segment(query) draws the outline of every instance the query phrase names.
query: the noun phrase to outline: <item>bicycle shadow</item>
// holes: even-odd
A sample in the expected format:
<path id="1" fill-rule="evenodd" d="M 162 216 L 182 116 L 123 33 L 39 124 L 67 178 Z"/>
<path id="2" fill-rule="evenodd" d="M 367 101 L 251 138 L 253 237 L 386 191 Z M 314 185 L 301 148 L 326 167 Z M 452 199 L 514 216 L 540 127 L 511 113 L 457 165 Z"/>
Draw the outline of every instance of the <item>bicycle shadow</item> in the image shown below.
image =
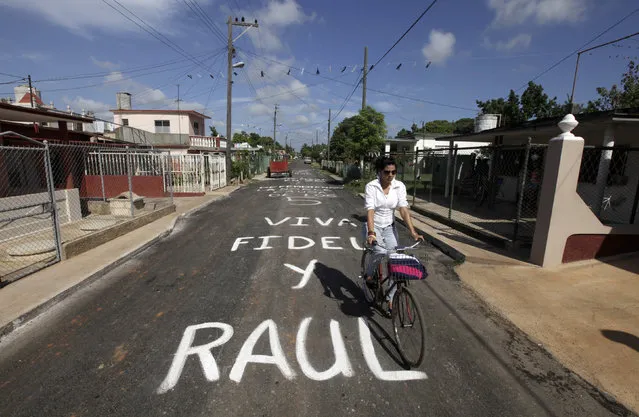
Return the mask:
<path id="1" fill-rule="evenodd" d="M 390 324 L 390 320 L 381 316 L 377 310 L 370 305 L 363 291 L 355 282 L 345 275 L 339 270 L 332 268 L 320 262 L 317 262 L 314 271 L 320 282 L 324 290 L 323 294 L 329 298 L 333 298 L 340 302 L 340 308 L 343 313 L 349 316 L 365 318 L 372 336 L 384 350 L 398 365 L 408 369 L 401 358 L 393 336 L 384 327 L 382 323 Z"/>

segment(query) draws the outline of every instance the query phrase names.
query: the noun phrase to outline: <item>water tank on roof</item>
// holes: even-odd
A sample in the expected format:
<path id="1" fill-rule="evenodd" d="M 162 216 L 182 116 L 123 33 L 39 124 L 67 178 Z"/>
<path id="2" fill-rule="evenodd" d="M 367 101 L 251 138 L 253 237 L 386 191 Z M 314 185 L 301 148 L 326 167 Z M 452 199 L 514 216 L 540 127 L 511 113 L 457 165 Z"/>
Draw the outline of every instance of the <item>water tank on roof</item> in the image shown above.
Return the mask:
<path id="1" fill-rule="evenodd" d="M 130 110 L 132 109 L 131 102 L 131 94 L 126 92 L 118 92 L 117 94 L 116 92 L 117 109 L 120 110 Z"/>
<path id="2" fill-rule="evenodd" d="M 498 115 L 492 114 L 483 114 L 478 116 L 475 120 L 474 132 L 477 133 L 485 130 L 492 129 L 497 127 Z"/>

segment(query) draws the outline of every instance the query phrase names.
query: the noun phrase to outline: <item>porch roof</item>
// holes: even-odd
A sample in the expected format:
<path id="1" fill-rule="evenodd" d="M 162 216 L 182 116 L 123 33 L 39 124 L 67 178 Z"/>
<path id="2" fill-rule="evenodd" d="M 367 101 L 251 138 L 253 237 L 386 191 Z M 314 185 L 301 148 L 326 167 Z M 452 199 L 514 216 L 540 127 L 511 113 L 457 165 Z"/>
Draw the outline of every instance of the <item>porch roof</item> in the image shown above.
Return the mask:
<path id="1" fill-rule="evenodd" d="M 62 112 L 45 109 L 31 108 L 18 106 L 6 103 L 0 103 L 0 120 L 20 122 L 32 122 L 73 122 L 92 123 L 94 119 Z"/>
<path id="2" fill-rule="evenodd" d="M 558 135 L 560 131 L 557 125 L 565 116 L 556 117 L 532 120 L 524 122 L 516 126 L 512 126 L 508 127 L 504 126 L 475 133 L 453 136 L 443 136 L 435 138 L 438 141 L 445 141 L 474 142 L 491 141 L 498 136 L 513 134 L 520 135 L 549 135 L 554 136 Z M 639 122 L 639 108 L 630 108 L 626 109 L 621 109 L 588 113 L 582 113 L 575 116 L 581 128 L 592 124 L 604 122 L 626 123 L 631 122 Z"/>

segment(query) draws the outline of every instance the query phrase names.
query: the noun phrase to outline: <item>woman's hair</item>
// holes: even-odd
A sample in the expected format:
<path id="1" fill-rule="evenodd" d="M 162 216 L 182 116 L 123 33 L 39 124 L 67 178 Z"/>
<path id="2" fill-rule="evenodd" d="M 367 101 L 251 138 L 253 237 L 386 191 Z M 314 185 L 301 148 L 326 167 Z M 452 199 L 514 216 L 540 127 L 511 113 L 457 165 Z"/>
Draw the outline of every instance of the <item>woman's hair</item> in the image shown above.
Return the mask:
<path id="1" fill-rule="evenodd" d="M 377 160 L 376 165 L 376 171 L 379 172 L 383 170 L 388 166 L 391 165 L 396 165 L 396 163 L 394 159 L 390 157 L 382 157 Z"/>

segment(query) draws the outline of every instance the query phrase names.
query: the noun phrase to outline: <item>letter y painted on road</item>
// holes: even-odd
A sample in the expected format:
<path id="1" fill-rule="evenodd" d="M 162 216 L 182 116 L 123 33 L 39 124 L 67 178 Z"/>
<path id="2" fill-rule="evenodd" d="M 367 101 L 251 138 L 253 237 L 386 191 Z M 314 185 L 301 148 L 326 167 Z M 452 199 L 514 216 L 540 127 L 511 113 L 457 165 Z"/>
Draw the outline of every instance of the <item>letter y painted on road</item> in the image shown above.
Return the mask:
<path id="1" fill-rule="evenodd" d="M 308 265 L 305 270 L 293 265 L 287 263 L 283 264 L 294 271 L 302 274 L 302 278 L 300 282 L 296 285 L 291 288 L 294 289 L 300 289 L 304 287 L 308 282 L 310 278 L 314 271 L 315 265 L 318 260 L 312 259 Z"/>

